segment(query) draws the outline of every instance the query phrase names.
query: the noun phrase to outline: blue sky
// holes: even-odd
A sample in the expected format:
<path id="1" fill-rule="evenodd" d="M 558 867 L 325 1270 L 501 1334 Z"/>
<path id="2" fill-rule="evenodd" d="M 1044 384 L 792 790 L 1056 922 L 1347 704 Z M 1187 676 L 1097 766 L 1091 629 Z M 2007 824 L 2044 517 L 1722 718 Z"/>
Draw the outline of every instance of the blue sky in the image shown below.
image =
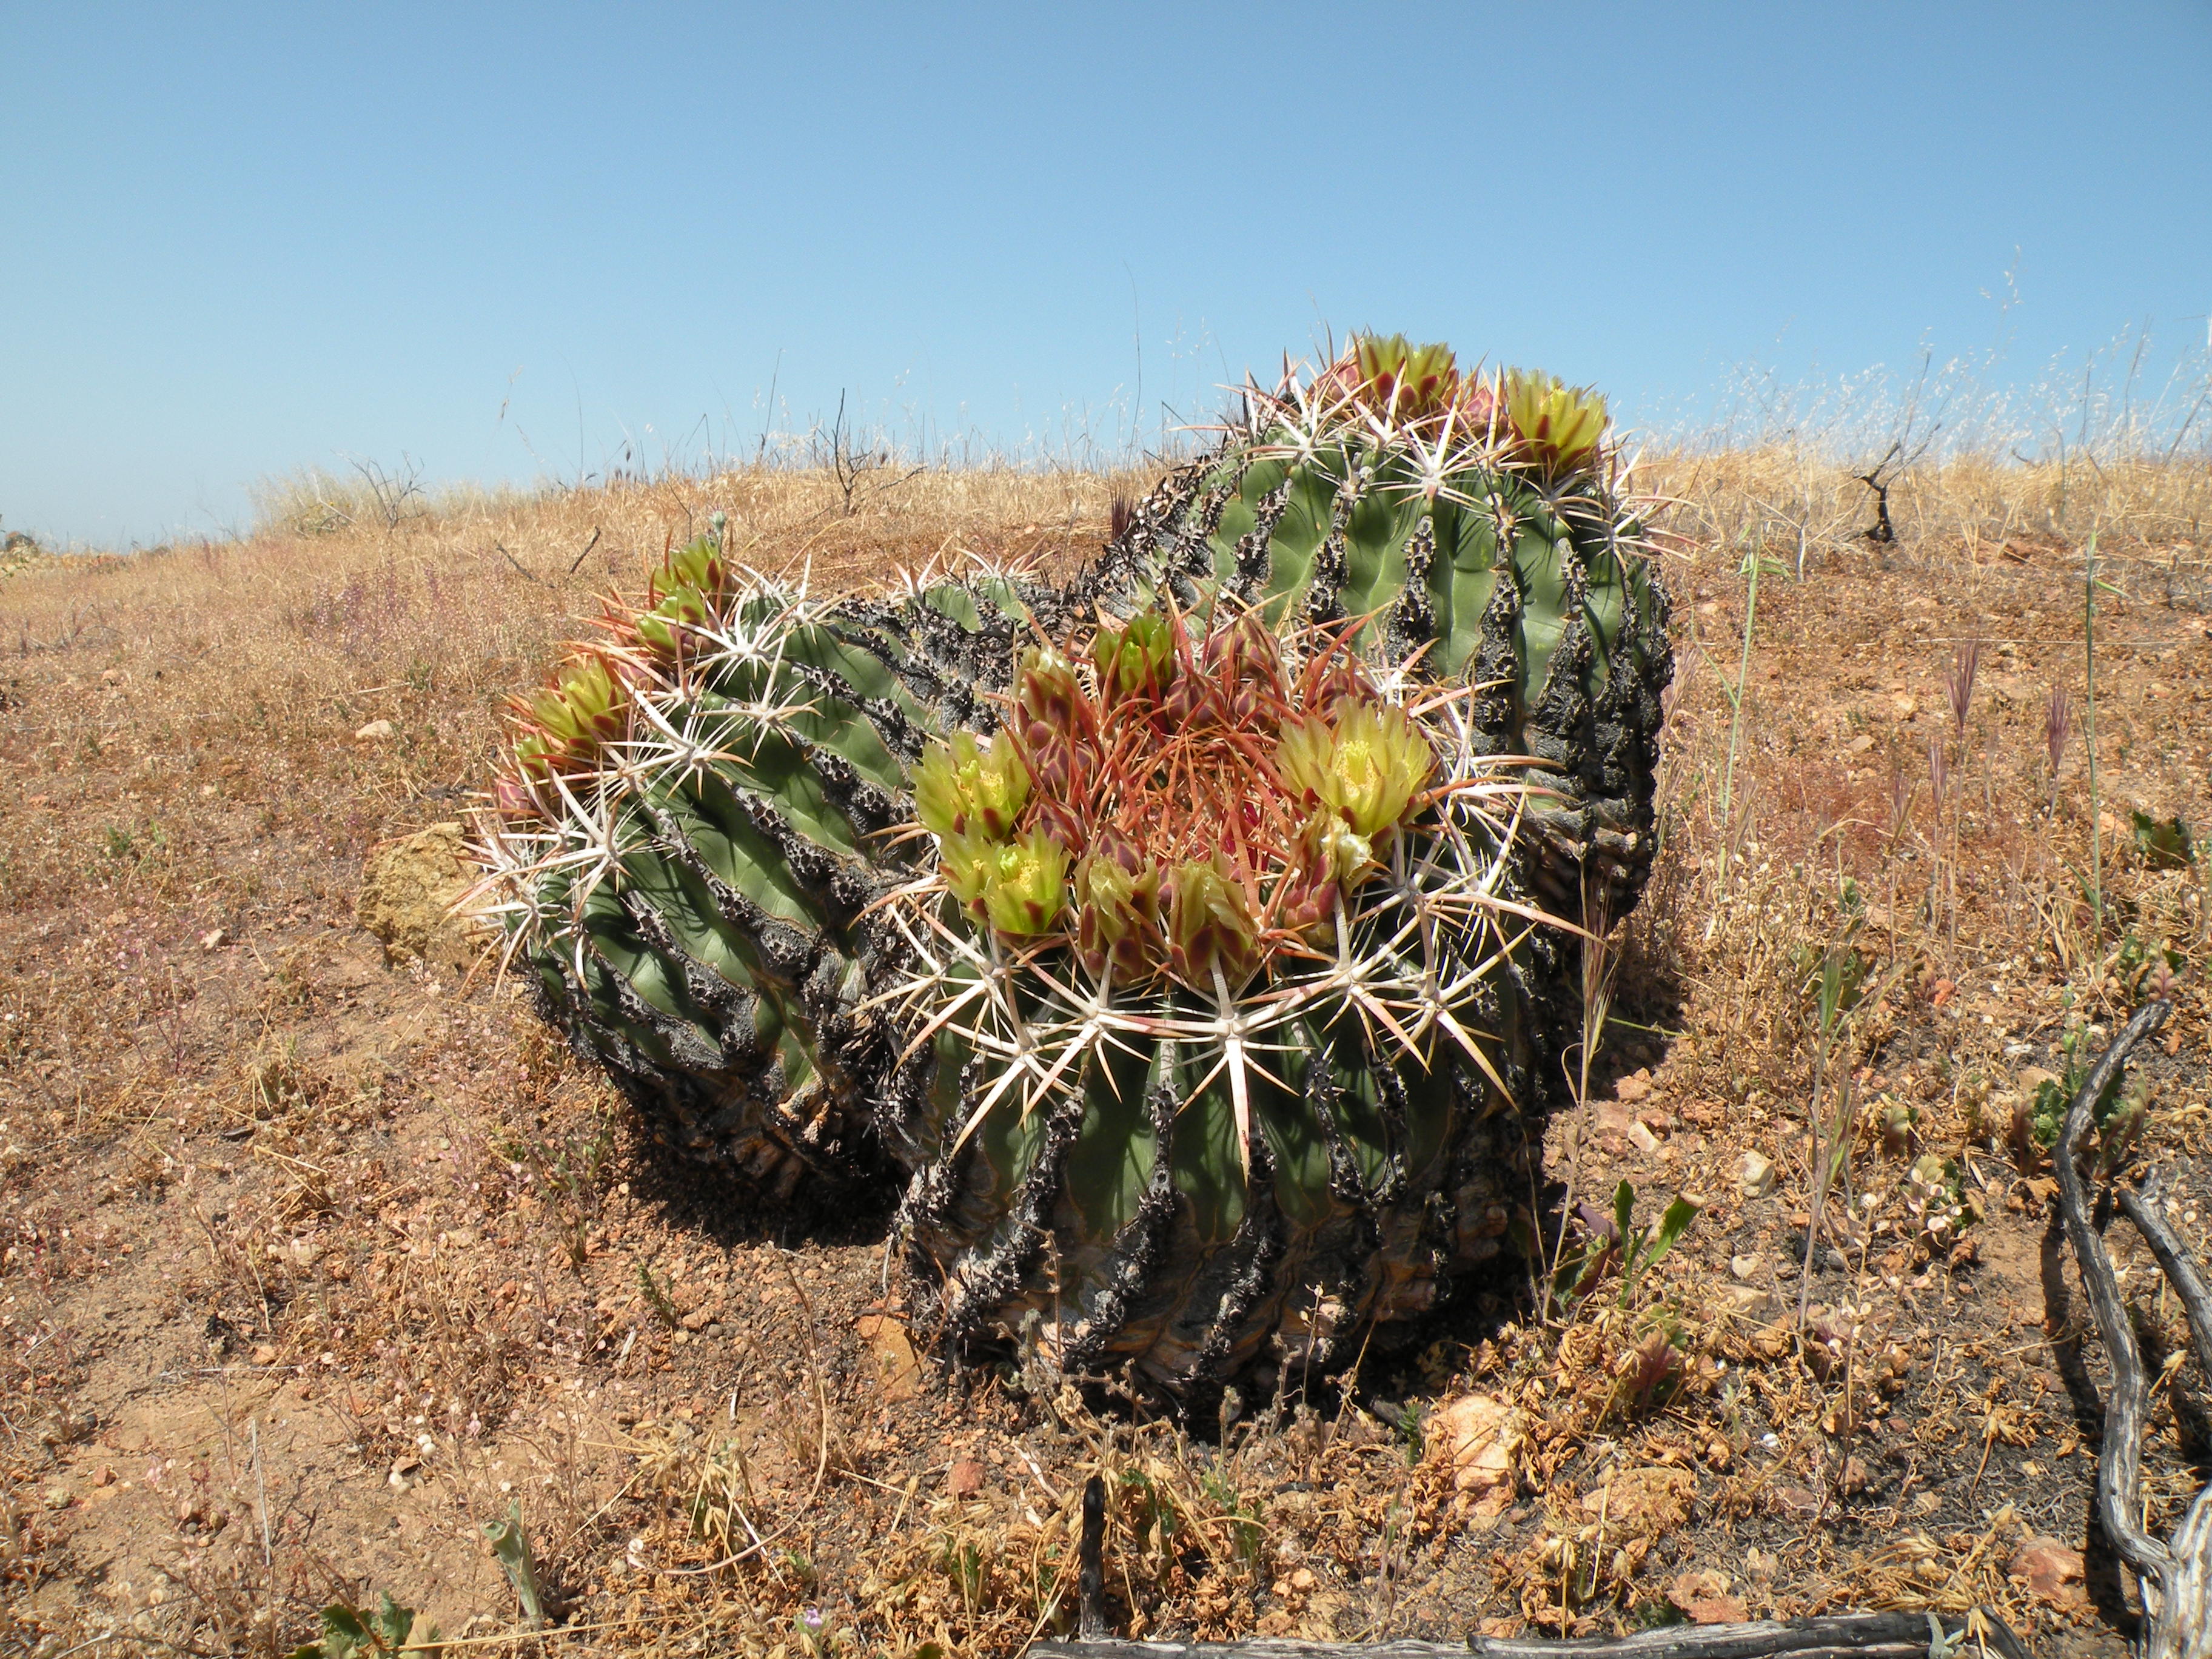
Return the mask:
<path id="1" fill-rule="evenodd" d="M 1807 380 L 1938 355 L 2001 351 L 1993 373 L 2027 380 L 2146 324 L 2162 352 L 2203 342 L 2212 298 L 2212 9 L 2202 3 L 1508 6 L 737 7 L 40 5 L 0 2 L 0 524 L 106 546 L 243 526 L 252 480 L 306 466 L 416 459 L 429 480 L 527 480 L 599 471 L 629 441 L 691 463 L 851 406 L 906 438 L 1050 456 L 1158 439 L 1163 423 L 1212 412 L 1218 383 L 1309 348 L 1322 327 L 1395 329 L 1605 386 L 1632 421 L 1680 421 L 1747 359 Z"/>

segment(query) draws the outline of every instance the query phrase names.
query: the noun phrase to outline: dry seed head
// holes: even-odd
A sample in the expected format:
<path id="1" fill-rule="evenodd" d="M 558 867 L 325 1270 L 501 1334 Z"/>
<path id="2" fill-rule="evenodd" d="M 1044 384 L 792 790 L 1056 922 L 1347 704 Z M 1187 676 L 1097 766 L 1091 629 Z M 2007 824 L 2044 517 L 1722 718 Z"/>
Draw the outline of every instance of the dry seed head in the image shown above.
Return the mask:
<path id="1" fill-rule="evenodd" d="M 2054 781 L 2070 736 L 2072 723 L 2070 699 L 2064 687 L 2053 685 L 2046 704 L 2045 735 L 2047 759 Z"/>
<path id="2" fill-rule="evenodd" d="M 1956 650 L 1953 664 L 1946 678 L 1946 686 L 1957 732 L 1963 737 L 1977 675 L 1980 652 L 1978 641 L 1969 641 Z"/>

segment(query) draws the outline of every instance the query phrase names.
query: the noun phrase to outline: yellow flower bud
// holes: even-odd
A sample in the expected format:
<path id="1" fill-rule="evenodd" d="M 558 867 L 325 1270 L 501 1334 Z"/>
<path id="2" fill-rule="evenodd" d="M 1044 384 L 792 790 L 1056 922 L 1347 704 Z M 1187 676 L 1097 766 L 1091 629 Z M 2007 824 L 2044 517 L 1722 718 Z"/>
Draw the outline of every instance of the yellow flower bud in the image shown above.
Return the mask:
<path id="1" fill-rule="evenodd" d="M 1244 890 L 1224 854 L 1217 853 L 1210 862 L 1180 864 L 1168 872 L 1165 885 L 1172 960 L 1176 971 L 1186 982 L 1203 988 L 1210 984 L 1213 964 L 1218 962 L 1232 985 L 1250 970 L 1257 951 L 1258 929 Z"/>
<path id="2" fill-rule="evenodd" d="M 939 840 L 940 867 L 948 889 L 961 904 L 980 918 L 988 872 L 999 848 L 981 836 L 953 834 Z"/>
<path id="3" fill-rule="evenodd" d="M 916 815 L 926 828 L 939 837 L 976 834 L 995 841 L 1009 836 L 1030 792 L 1030 775 L 1012 744 L 1004 735 L 981 745 L 970 732 L 957 732 L 950 744 L 933 743 L 917 769 L 914 788 Z"/>

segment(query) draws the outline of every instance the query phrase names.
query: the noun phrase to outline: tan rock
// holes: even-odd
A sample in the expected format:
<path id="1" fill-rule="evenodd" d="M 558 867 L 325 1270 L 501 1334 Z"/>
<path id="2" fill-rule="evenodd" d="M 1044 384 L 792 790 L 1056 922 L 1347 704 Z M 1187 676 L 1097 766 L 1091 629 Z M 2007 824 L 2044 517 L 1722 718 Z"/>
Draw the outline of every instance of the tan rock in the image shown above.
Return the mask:
<path id="1" fill-rule="evenodd" d="M 376 744 L 388 742 L 397 736 L 397 729 L 392 721 L 380 719 L 368 722 L 356 731 L 353 737 L 356 742 L 364 744 Z"/>
<path id="2" fill-rule="evenodd" d="M 1479 1517 L 1494 1517 L 1510 1505 L 1516 1492 L 1515 1455 L 1523 1437 L 1517 1412 L 1493 1397 L 1478 1394 L 1452 1399 L 1431 1412 L 1424 1424 L 1427 1455 L 1451 1472 L 1455 1489 Z"/>
<path id="3" fill-rule="evenodd" d="M 2073 1610 L 2087 1603 L 2084 1555 L 2053 1536 L 2039 1535 L 2028 1539 L 2015 1552 L 2008 1565 L 2008 1577 L 2023 1583 L 2031 1595 L 2056 1608 Z"/>
<path id="4" fill-rule="evenodd" d="M 920 1392 L 924 1378 L 920 1356 L 904 1324 L 888 1316 L 870 1313 L 856 1322 L 855 1331 L 872 1352 L 876 1364 L 879 1386 L 885 1401 L 895 1402 L 908 1399 Z"/>
<path id="5" fill-rule="evenodd" d="M 432 965 L 465 973 L 480 955 L 487 926 L 455 910 L 476 878 L 466 859 L 461 825 L 446 822 L 374 847 L 366 860 L 356 910 L 358 923 L 383 944 L 387 961 L 423 960 Z"/>
<path id="6" fill-rule="evenodd" d="M 1749 1617 L 1743 1600 L 1729 1593 L 1730 1581 L 1725 1574 L 1712 1571 L 1681 1572 L 1669 1585 L 1666 1594 L 1668 1601 L 1697 1624 L 1741 1623 Z"/>
<path id="7" fill-rule="evenodd" d="M 1695 1489 L 1695 1478 L 1688 1470 L 1662 1466 L 1622 1470 L 1598 1489 L 1583 1495 L 1582 1508 L 1593 1516 L 1603 1515 L 1608 1527 L 1660 1534 L 1682 1524 Z"/>
<path id="8" fill-rule="evenodd" d="M 1649 1097 L 1652 1091 L 1652 1085 L 1648 1070 L 1640 1070 L 1617 1080 L 1614 1091 L 1617 1099 L 1622 1102 L 1633 1103 Z"/>
<path id="9" fill-rule="evenodd" d="M 1753 1149 L 1743 1153 L 1738 1179 L 1739 1190 L 1747 1198 L 1762 1197 L 1772 1189 L 1774 1183 L 1774 1170 L 1771 1158 Z"/>

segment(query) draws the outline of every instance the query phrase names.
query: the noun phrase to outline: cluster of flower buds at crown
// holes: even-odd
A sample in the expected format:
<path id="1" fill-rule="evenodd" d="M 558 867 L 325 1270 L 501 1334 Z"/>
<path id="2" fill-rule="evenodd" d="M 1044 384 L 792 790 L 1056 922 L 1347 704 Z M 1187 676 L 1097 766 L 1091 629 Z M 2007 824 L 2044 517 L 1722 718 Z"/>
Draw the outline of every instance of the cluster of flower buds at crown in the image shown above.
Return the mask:
<path id="1" fill-rule="evenodd" d="M 1380 418 L 1395 422 L 1428 423 L 1450 414 L 1457 428 L 1480 432 L 1491 426 L 1496 406 L 1495 388 L 1480 375 L 1461 371 L 1450 346 L 1439 343 L 1415 345 L 1401 334 L 1355 337 L 1345 352 L 1320 374 L 1316 390 L 1340 401 L 1347 418 Z"/>
<path id="2" fill-rule="evenodd" d="M 1143 613 L 1123 627 L 1109 622 L 1102 624 L 1094 638 L 1091 655 L 1103 700 L 1111 702 L 1134 696 L 1157 700 L 1175 678 L 1175 642 L 1173 629 L 1165 615 L 1155 611 Z"/>
<path id="3" fill-rule="evenodd" d="M 1158 705 L 1171 723 L 1189 729 L 1243 731 L 1279 712 L 1283 700 L 1284 665 L 1279 644 L 1257 612 L 1247 611 L 1206 638 L 1193 673 L 1177 673 Z"/>
<path id="4" fill-rule="evenodd" d="M 1401 335 L 1356 337 L 1343 354 L 1316 375 L 1310 392 L 1299 400 L 1316 409 L 1323 419 L 1378 434 L 1390 428 L 1419 429 L 1438 427 L 1501 445 L 1506 455 L 1553 478 L 1588 470 L 1599 458 L 1607 427 L 1606 401 L 1592 389 L 1568 386 L 1551 374 L 1516 368 L 1489 375 L 1459 368 L 1450 348 L 1440 343 L 1414 345 Z M 1280 392 L 1268 404 L 1279 412 L 1293 407 Z"/>
<path id="5" fill-rule="evenodd" d="M 1072 660 L 1047 647 L 1025 652 L 1018 667 L 1008 726 L 1046 810 L 1048 825 L 1067 836 L 1079 833 L 1079 826 L 1054 808 L 1082 799 L 1086 792 L 1094 741 L 1095 711 Z"/>
<path id="6" fill-rule="evenodd" d="M 1018 944 L 1068 946 L 1088 969 L 1125 983 L 1166 975 L 1211 992 L 1221 977 L 1240 984 L 1280 948 L 1327 945 L 1346 898 L 1379 869 L 1396 827 L 1425 808 L 1435 753 L 1405 711 L 1382 703 L 1342 642 L 1316 631 L 1295 675 L 1282 644 L 1253 612 L 1223 623 L 1194 644 L 1180 614 L 1163 609 L 1097 630 L 1082 666 L 1053 650 L 1030 651 L 1019 665 L 1002 732 L 987 743 L 963 733 L 925 755 L 914 787 L 918 818 L 937 841 L 942 883 L 970 920 Z"/>
<path id="7" fill-rule="evenodd" d="M 1590 389 L 1567 386 L 1555 377 L 1539 372 L 1511 370 L 1504 378 L 1506 413 L 1514 432 L 1544 471 L 1554 475 L 1579 470 L 1595 458 L 1606 429 L 1607 412 L 1604 397 Z"/>
<path id="8" fill-rule="evenodd" d="M 513 750 L 514 769 L 525 783 L 544 780 L 556 773 L 585 769 L 592 764 L 602 745 L 619 740 L 628 728 L 629 688 L 603 657 L 593 653 L 574 660 L 563 667 L 553 684 L 512 702 L 509 714 L 520 735 Z"/>

